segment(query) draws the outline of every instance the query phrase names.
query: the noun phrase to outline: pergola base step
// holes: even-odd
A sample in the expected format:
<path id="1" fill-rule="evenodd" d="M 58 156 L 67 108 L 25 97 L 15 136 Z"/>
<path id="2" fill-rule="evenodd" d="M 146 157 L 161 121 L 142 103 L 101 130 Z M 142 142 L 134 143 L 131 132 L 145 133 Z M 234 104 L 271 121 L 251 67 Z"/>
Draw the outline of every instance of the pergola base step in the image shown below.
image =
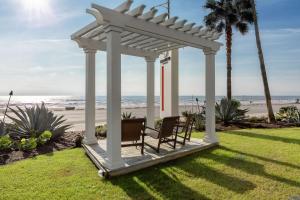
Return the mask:
<path id="1" fill-rule="evenodd" d="M 171 149 L 168 145 L 163 145 L 162 148 L 161 153 L 157 153 L 151 149 L 146 147 L 145 150 L 145 154 L 141 155 L 139 150 L 134 147 L 122 148 L 122 156 L 124 160 L 125 164 L 122 168 L 112 169 L 107 168 L 105 164 L 106 155 L 105 146 L 105 140 L 99 141 L 98 144 L 92 145 L 82 145 L 89 157 L 93 162 L 99 170 L 99 175 L 106 178 L 123 175 L 159 164 L 163 163 L 183 157 L 218 145 L 218 143 L 206 143 L 201 140 L 197 139 L 193 139 L 184 146 L 178 144 L 175 150 Z M 150 142 L 155 142 L 154 140 Z"/>

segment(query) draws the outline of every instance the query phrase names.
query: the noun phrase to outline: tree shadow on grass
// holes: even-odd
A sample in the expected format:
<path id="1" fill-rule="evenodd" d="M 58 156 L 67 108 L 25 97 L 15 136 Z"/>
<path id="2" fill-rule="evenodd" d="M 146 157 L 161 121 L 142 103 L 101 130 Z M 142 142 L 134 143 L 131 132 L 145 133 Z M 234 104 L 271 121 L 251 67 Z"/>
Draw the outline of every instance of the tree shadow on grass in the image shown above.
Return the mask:
<path id="1" fill-rule="evenodd" d="M 299 182 L 275 175 L 266 172 L 263 165 L 240 158 L 236 157 L 231 157 L 224 155 L 219 155 L 212 153 L 210 154 L 204 154 L 203 157 L 226 165 L 230 167 L 235 168 L 239 170 L 241 170 L 249 174 L 257 175 L 271 180 L 276 181 L 287 184 L 291 186 L 300 187 L 300 182 Z"/>
<path id="2" fill-rule="evenodd" d="M 219 146 L 219 148 L 225 150 L 225 151 L 229 151 L 233 153 L 235 153 L 246 156 L 256 158 L 264 161 L 269 162 L 276 164 L 285 166 L 293 168 L 298 169 L 300 170 L 300 166 L 296 165 L 286 162 L 272 159 L 260 156 L 253 154 L 247 153 L 240 151 L 228 148 L 228 147 L 223 146 Z"/>
<path id="3" fill-rule="evenodd" d="M 209 199 L 209 198 L 192 189 L 186 185 L 182 184 L 180 180 L 171 176 L 167 173 L 163 171 L 163 167 L 156 167 L 147 169 L 127 175 L 117 179 L 112 179 L 111 182 L 115 185 L 123 189 L 131 199 L 156 199 L 149 191 L 157 194 L 163 199 L 167 199 L 171 200 L 176 199 L 194 199 L 205 200 Z"/>
<path id="4" fill-rule="evenodd" d="M 241 136 L 256 138 L 269 140 L 278 141 L 286 143 L 300 144 L 300 140 L 299 139 L 289 138 L 274 136 L 264 134 L 260 134 L 252 132 L 240 131 L 226 131 L 225 134 L 229 134 Z"/>

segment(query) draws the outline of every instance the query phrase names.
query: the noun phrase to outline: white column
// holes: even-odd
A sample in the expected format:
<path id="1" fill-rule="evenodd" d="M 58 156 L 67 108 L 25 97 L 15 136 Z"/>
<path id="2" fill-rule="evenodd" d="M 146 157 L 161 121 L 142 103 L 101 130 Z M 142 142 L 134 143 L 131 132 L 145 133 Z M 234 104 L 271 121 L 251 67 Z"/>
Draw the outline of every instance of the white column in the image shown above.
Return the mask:
<path id="1" fill-rule="evenodd" d="M 212 143 L 216 143 L 218 142 L 218 138 L 215 129 L 215 56 L 216 52 L 208 49 L 206 49 L 202 51 L 204 51 L 206 64 L 206 82 L 205 86 L 206 94 L 206 130 L 205 135 L 203 140 L 206 142 Z"/>
<path id="2" fill-rule="evenodd" d="M 86 49 L 88 48 L 84 49 L 86 56 L 86 83 L 85 96 L 86 94 L 85 101 L 85 134 L 83 142 L 86 144 L 93 144 L 97 143 L 97 139 L 95 136 L 95 108 L 96 110 L 95 103 L 95 58 L 96 50 L 92 49 Z"/>
<path id="3" fill-rule="evenodd" d="M 155 62 L 156 58 L 152 57 L 146 57 L 147 67 L 147 126 L 153 128 L 154 128 L 155 124 Z"/>
<path id="4" fill-rule="evenodd" d="M 121 57 L 120 46 L 121 38 L 120 34 L 122 30 L 114 26 L 110 26 L 106 29 L 107 39 L 107 129 L 107 167 L 113 169 L 118 168 L 124 165 L 123 159 L 121 157 Z"/>
<path id="5" fill-rule="evenodd" d="M 178 49 L 175 49 L 171 51 L 171 69 L 172 67 L 171 76 L 171 107 L 172 105 L 171 111 L 171 115 L 174 116 L 178 116 L 179 114 L 179 56 Z"/>

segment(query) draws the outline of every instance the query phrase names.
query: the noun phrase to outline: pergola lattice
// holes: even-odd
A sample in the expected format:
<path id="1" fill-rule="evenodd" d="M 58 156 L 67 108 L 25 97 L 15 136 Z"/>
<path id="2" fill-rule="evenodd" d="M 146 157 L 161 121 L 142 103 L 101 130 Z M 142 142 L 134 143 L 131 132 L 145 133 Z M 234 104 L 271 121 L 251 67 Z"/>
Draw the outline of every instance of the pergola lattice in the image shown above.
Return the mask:
<path id="1" fill-rule="evenodd" d="M 107 52 L 107 123 L 108 129 L 107 138 L 106 161 L 105 165 L 109 168 L 113 169 L 118 168 L 124 165 L 121 155 L 121 54 L 136 56 L 145 58 L 147 62 L 147 121 L 149 126 L 154 126 L 154 63 L 160 54 L 168 51 L 177 49 L 188 46 L 203 50 L 206 57 L 206 132 L 205 141 L 211 143 L 218 143 L 215 133 L 215 118 L 214 114 L 215 94 L 215 54 L 223 44 L 216 41 L 221 35 L 221 33 L 198 26 L 193 23 L 189 23 L 185 20 L 178 20 L 178 17 L 171 17 L 167 19 L 167 14 L 165 13 L 156 16 L 157 10 L 153 8 L 144 14 L 145 4 L 130 10 L 133 0 L 128 0 L 114 9 L 106 8 L 96 4 L 92 4 L 91 8 L 86 11 L 97 19 L 73 34 L 72 33 L 71 39 L 77 42 L 80 48 L 83 48 L 86 54 L 86 130 L 84 142 L 88 145 L 97 143 L 95 135 L 95 54 L 97 50 Z"/>

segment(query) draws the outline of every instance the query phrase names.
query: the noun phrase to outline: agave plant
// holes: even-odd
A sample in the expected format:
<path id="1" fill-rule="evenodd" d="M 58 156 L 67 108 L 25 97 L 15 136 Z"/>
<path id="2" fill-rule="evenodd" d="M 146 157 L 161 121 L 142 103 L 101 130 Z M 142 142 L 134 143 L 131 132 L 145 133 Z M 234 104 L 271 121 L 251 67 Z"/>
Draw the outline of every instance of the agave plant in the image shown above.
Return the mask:
<path id="1" fill-rule="evenodd" d="M 56 116 L 53 112 L 48 110 L 42 102 L 41 106 L 37 105 L 30 108 L 25 107 L 24 110 L 17 106 L 17 109 L 9 108 L 11 112 L 15 115 L 15 117 L 7 115 L 8 119 L 9 117 L 15 125 L 10 130 L 10 136 L 14 139 L 19 140 L 23 138 L 28 139 L 34 137 L 38 137 L 45 131 L 51 131 L 52 135 L 52 140 L 63 134 L 70 126 L 69 124 L 63 125 L 65 122 L 64 116 Z"/>
<path id="2" fill-rule="evenodd" d="M 220 103 L 221 104 L 216 103 L 216 119 L 222 122 L 226 125 L 227 125 L 230 123 L 240 121 L 244 119 L 245 117 L 245 115 L 248 111 L 248 109 L 240 109 L 241 104 L 240 103 L 239 101 L 235 100 L 228 100 L 227 98 L 223 98 Z"/>
<path id="3" fill-rule="evenodd" d="M 122 115 L 122 119 L 130 119 L 135 118 L 134 115 L 133 117 L 131 112 L 123 112 Z"/>

